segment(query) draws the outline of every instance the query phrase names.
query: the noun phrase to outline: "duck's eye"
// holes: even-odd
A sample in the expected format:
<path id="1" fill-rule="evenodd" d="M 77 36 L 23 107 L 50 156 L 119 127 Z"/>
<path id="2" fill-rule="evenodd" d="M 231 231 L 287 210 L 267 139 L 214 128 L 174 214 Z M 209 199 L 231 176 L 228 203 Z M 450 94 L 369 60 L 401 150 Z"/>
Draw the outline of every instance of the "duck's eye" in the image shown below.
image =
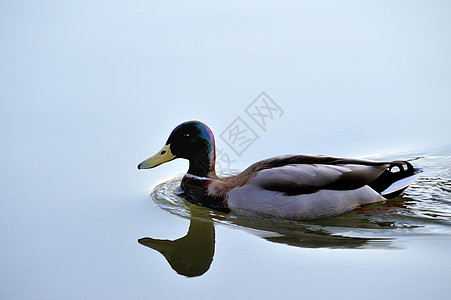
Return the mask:
<path id="1" fill-rule="evenodd" d="M 161 151 L 160 155 L 162 155 L 166 153 L 166 150 L 162 150 L 164 151 Z"/>
<path id="2" fill-rule="evenodd" d="M 190 136 L 187 132 L 186 134 L 185 132 L 184 137 L 189 137 Z"/>

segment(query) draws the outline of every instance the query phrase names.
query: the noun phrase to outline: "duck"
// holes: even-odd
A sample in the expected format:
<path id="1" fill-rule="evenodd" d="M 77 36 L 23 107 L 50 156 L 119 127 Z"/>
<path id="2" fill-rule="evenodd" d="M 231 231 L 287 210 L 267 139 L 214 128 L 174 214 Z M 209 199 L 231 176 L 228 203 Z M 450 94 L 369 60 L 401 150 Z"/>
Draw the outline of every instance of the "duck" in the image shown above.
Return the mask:
<path id="1" fill-rule="evenodd" d="M 262 215 L 295 220 L 310 220 L 339 215 L 367 204 L 384 201 L 397 196 L 419 177 L 422 168 L 415 168 L 407 161 L 376 161 L 363 159 L 345 158 L 324 155 L 298 154 L 281 155 L 259 161 L 251 165 L 239 174 L 221 177 L 216 174 L 215 167 L 216 154 L 214 134 L 207 125 L 199 121 L 187 121 L 175 127 L 161 150 L 138 165 L 138 169 L 150 169 L 178 158 L 189 160 L 188 170 L 181 180 L 180 189 L 184 198 L 192 203 L 225 212 L 247 212 Z"/>

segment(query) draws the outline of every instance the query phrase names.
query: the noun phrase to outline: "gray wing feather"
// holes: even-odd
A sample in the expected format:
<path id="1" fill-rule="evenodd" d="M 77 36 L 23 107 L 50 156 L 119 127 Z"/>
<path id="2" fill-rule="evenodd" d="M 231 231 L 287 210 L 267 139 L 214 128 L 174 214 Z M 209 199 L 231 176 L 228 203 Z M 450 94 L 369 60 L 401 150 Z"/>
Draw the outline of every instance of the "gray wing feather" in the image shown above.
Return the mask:
<path id="1" fill-rule="evenodd" d="M 312 193 L 322 189 L 340 190 L 353 189 L 359 188 L 371 182 L 381 174 L 387 167 L 387 165 L 372 166 L 351 164 L 341 165 L 327 165 L 305 164 L 294 164 L 262 170 L 251 180 L 252 183 L 266 190 L 277 191 L 283 192 L 289 195 Z"/>

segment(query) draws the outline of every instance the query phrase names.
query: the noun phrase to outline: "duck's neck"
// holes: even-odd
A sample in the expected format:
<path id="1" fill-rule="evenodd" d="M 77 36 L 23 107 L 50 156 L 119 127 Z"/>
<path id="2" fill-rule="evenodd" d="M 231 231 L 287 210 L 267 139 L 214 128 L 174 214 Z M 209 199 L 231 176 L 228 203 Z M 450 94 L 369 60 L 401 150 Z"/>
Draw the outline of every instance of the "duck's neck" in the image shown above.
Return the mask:
<path id="1" fill-rule="evenodd" d="M 193 158 L 189 159 L 189 167 L 188 174 L 200 177 L 213 178 L 217 178 L 215 171 L 215 155 L 214 144 L 210 151 L 206 151 L 196 154 Z"/>

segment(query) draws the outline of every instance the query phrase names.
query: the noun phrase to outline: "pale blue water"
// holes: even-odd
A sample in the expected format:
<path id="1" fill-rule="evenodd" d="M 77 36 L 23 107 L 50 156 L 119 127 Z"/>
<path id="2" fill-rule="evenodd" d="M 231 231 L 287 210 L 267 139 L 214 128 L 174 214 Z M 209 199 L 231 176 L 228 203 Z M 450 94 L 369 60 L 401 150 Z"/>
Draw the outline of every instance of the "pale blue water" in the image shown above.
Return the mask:
<path id="1" fill-rule="evenodd" d="M 220 298 L 301 298 L 446 299 L 450 293 L 450 155 L 451 127 L 450 110 L 451 22 L 449 1 L 395 1 L 328 1 L 128 2 L 94 1 L 0 1 L 0 299 L 77 299 Z M 188 168 L 186 162 L 176 160 L 152 170 L 138 171 L 135 165 L 160 150 L 174 126 L 193 118 L 207 123 L 215 133 L 220 167 L 239 171 L 258 160 L 285 153 L 315 153 L 349 157 L 412 159 L 415 165 L 424 167 L 424 175 L 399 198 L 332 218 L 308 222 L 295 222 L 237 215 L 227 215 L 188 205 L 174 193 L 178 177 Z M 142 244 L 156 242 L 145 238 L 175 240 L 186 235 L 191 224 L 192 232 L 203 231 L 181 241 L 188 256 L 172 267 L 160 253 Z M 235 140 L 229 135 L 232 128 L 249 131 Z M 257 97 L 264 91 L 272 111 Z M 179 275 L 191 269 L 191 277 Z"/>

